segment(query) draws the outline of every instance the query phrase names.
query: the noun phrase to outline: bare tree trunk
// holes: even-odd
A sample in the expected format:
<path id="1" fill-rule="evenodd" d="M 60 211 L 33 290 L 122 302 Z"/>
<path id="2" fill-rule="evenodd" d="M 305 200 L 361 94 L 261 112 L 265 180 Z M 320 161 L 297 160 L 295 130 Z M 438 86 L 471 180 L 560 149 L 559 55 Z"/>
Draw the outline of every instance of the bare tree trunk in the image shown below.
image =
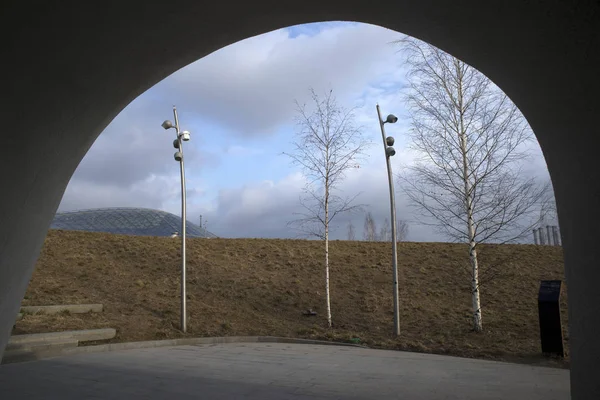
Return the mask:
<path id="1" fill-rule="evenodd" d="M 483 331 L 482 322 L 482 317 L 480 300 L 479 283 L 479 272 L 477 256 L 477 251 L 475 247 L 475 243 L 473 240 L 470 244 L 470 248 L 469 252 L 472 271 L 473 276 L 472 279 L 472 297 L 473 319 L 473 324 L 475 332 L 479 332 Z"/>
<path id="2" fill-rule="evenodd" d="M 372 216 L 371 212 L 367 212 L 365 219 L 364 230 L 364 239 L 367 241 L 377 241 L 377 229 L 375 221 L 373 217 Z"/>
<path id="3" fill-rule="evenodd" d="M 362 210 L 362 205 L 352 205 L 357 196 L 343 198 L 336 194 L 336 190 L 348 169 L 358 167 L 357 161 L 364 157 L 364 151 L 369 143 L 364 137 L 360 128 L 354 125 L 354 113 L 338 106 L 331 89 L 322 100 L 311 88 L 311 96 L 314 103 L 314 111 L 309 111 L 306 106 L 296 102 L 298 115 L 296 119 L 298 129 L 292 153 L 283 153 L 290 157 L 293 163 L 301 167 L 307 182 L 299 203 L 303 210 L 294 214 L 300 217 L 287 225 L 293 226 L 309 237 L 316 237 L 325 242 L 325 285 L 327 320 L 329 327 L 332 327 L 329 258 L 329 240 L 330 224 L 339 214 Z M 349 239 L 354 240 L 354 227 L 350 221 L 348 232 Z"/>
<path id="4" fill-rule="evenodd" d="M 482 317 L 480 301 L 479 282 L 479 269 L 477 255 L 475 236 L 476 236 L 473 214 L 473 207 L 472 190 L 467 158 L 468 154 L 466 131 L 464 125 L 464 113 L 462 89 L 461 61 L 455 60 L 455 66 L 457 70 L 457 77 L 459 81 L 457 85 L 458 95 L 458 105 L 460 120 L 459 119 L 460 127 L 460 144 L 462 155 L 465 202 L 467 214 L 467 220 L 469 247 L 469 257 L 471 266 L 472 280 L 471 284 L 472 300 L 473 324 L 475 332 L 480 332 L 483 330 L 482 323 Z"/>
<path id="5" fill-rule="evenodd" d="M 466 196 L 465 200 L 467 211 L 468 226 L 469 246 L 469 257 L 471 268 L 472 280 L 471 285 L 472 301 L 473 323 L 474 329 L 477 333 L 483 331 L 482 322 L 482 317 L 480 300 L 479 281 L 479 270 L 475 237 L 475 229 L 473 217 L 473 208 L 470 183 L 468 179 L 464 179 L 464 183 Z M 465 177 L 467 177 L 468 169 L 466 159 L 466 139 L 464 133 L 460 137 L 461 142 L 461 146 L 464 150 L 464 171 Z"/>
<path id="6" fill-rule="evenodd" d="M 325 263 L 326 297 L 326 305 L 328 325 L 331 329 L 332 325 L 331 307 L 330 300 L 330 289 L 329 266 L 329 245 L 328 241 L 329 237 L 329 193 L 328 178 L 326 178 L 325 183 L 325 224 L 324 228 L 325 232 Z"/>
<path id="7" fill-rule="evenodd" d="M 407 240 L 408 234 L 408 225 L 406 221 L 404 220 L 397 220 L 397 241 L 399 242 L 403 242 Z"/>
<path id="8" fill-rule="evenodd" d="M 390 236 L 391 232 L 391 228 L 390 227 L 391 225 L 387 217 L 384 221 L 383 225 L 381 227 L 379 237 L 379 241 L 386 242 L 392 241 L 391 240 Z"/>
<path id="9" fill-rule="evenodd" d="M 347 240 L 352 241 L 356 240 L 355 233 L 354 224 L 353 226 L 352 221 L 350 221 L 348 225 Z"/>

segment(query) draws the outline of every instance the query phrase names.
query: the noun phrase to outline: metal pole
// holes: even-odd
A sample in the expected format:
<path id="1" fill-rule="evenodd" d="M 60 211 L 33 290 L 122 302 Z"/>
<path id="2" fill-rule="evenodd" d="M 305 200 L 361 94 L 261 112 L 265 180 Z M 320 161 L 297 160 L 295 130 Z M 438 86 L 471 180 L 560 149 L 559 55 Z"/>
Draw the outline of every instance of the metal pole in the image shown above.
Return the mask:
<path id="1" fill-rule="evenodd" d="M 536 229 L 533 229 L 534 244 L 536 245 L 540 244 L 538 242 L 538 239 Z"/>
<path id="2" fill-rule="evenodd" d="M 395 199 L 391 161 L 386 151 L 387 147 L 384 126 L 384 122 L 381 117 L 379 105 L 377 103 L 376 107 L 383 140 L 384 149 L 384 153 L 386 157 L 387 168 L 390 198 L 391 223 L 392 233 L 392 256 L 393 278 L 393 291 L 394 313 L 394 332 L 396 336 L 400 336 L 399 305 L 399 293 L 398 282 L 397 259 L 397 229 Z"/>
<path id="3" fill-rule="evenodd" d="M 551 232 L 551 229 L 549 225 L 547 225 L 546 228 L 547 233 L 548 245 L 552 245 L 553 240 Z"/>
<path id="4" fill-rule="evenodd" d="M 181 228 L 182 234 L 182 244 L 181 248 L 182 253 L 181 276 L 181 328 L 182 332 L 187 333 L 186 302 L 186 190 L 184 166 L 183 145 L 183 141 L 181 140 L 179 122 L 176 107 L 173 105 L 173 110 L 176 130 L 179 149 L 178 149 L 182 156 L 180 163 L 181 189 L 181 204 L 182 224 Z"/>

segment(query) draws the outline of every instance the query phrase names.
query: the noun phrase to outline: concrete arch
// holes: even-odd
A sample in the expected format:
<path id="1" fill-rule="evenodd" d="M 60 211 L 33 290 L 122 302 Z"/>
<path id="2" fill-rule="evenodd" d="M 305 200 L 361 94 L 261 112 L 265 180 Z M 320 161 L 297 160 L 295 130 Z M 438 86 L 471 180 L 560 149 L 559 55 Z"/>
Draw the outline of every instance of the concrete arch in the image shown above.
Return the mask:
<path id="1" fill-rule="evenodd" d="M 357 0 L 307 0 L 300 2 L 261 0 L 241 3 L 170 0 L 115 2 L 109 0 L 84 2 L 67 1 L 38 3 L 7 1 L 2 6 L 0 30 L 3 38 L 2 99 L 0 110 L 4 127 L 0 139 L 0 356 L 47 231 L 70 177 L 97 136 L 128 103 L 157 82 L 182 67 L 222 47 L 248 37 L 295 24 L 328 20 L 345 20 L 372 23 L 423 39 L 470 63 L 495 81 L 519 106 L 536 133 L 548 164 L 556 194 L 568 273 L 572 368 L 571 373 L 572 399 L 600 399 L 600 374 L 597 362 L 600 357 L 600 311 L 599 268 L 600 174 L 595 146 L 600 132 L 597 115 L 600 105 L 600 73 L 600 6 L 596 1 L 583 4 L 534 0 L 485 1 L 401 0 L 379 5 Z"/>

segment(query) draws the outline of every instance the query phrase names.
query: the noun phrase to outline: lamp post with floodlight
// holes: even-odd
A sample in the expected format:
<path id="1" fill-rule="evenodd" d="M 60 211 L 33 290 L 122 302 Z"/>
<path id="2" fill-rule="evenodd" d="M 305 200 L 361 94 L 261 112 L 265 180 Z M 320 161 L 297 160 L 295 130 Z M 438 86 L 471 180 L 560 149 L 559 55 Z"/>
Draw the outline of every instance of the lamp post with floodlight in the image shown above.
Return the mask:
<path id="1" fill-rule="evenodd" d="M 181 237 L 182 241 L 181 248 L 182 255 L 181 274 L 181 329 L 185 334 L 187 330 L 186 307 L 186 190 L 184 166 L 183 145 L 183 141 L 190 141 L 190 131 L 180 131 L 178 116 L 177 111 L 174 105 L 173 110 L 175 125 L 171 121 L 166 120 L 162 123 L 162 127 L 166 130 L 173 128 L 176 132 L 176 138 L 173 142 L 173 146 L 177 150 L 174 155 L 175 160 L 179 162 L 180 166 L 181 186 L 181 212 L 182 216 L 181 229 Z"/>
<path id="2" fill-rule="evenodd" d="M 392 114 L 388 115 L 385 121 L 381 118 L 381 113 L 378 103 L 376 106 L 382 137 L 387 166 L 390 199 L 391 219 L 392 241 L 392 256 L 393 278 L 393 291 L 394 313 L 394 332 L 396 336 L 400 336 L 399 307 L 398 272 L 397 263 L 397 230 L 395 199 L 391 163 L 390 158 L 395 155 L 396 151 L 393 147 L 394 142 L 394 138 L 390 136 L 386 137 L 384 126 L 385 123 L 396 123 L 398 118 Z"/>

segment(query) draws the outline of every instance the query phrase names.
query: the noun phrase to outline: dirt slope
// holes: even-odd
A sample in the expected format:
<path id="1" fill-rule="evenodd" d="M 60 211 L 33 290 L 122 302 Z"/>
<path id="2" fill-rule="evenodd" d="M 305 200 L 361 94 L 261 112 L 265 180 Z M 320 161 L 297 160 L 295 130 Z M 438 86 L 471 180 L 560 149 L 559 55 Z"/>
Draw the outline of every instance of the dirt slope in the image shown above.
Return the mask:
<path id="1" fill-rule="evenodd" d="M 484 334 L 477 334 L 471 331 L 469 277 L 465 269 L 467 249 L 464 245 L 437 243 L 400 243 L 399 258 L 402 336 L 397 339 L 392 336 L 392 294 L 389 244 L 339 241 L 330 244 L 333 330 L 326 329 L 323 290 L 322 243 L 315 241 L 244 239 L 188 239 L 188 336 L 270 335 L 339 340 L 358 338 L 368 346 L 527 362 L 539 362 L 540 345 L 537 306 L 537 292 L 540 279 L 563 279 L 562 249 L 548 246 L 518 245 L 486 246 L 480 249 L 482 266 L 498 265 L 498 274 L 482 288 Z M 13 334 L 87 328 L 114 327 L 119 331 L 114 341 L 133 341 L 183 337 L 179 330 L 179 306 L 180 240 L 168 238 L 136 237 L 82 232 L 50 231 L 22 305 L 40 305 L 86 303 L 103 303 L 106 311 L 102 314 L 43 316 L 27 316 L 16 324 Z M 306 317 L 301 313 L 308 308 L 316 309 L 318 317 Z M 566 290 L 563 296 L 563 321 L 566 328 Z"/>

